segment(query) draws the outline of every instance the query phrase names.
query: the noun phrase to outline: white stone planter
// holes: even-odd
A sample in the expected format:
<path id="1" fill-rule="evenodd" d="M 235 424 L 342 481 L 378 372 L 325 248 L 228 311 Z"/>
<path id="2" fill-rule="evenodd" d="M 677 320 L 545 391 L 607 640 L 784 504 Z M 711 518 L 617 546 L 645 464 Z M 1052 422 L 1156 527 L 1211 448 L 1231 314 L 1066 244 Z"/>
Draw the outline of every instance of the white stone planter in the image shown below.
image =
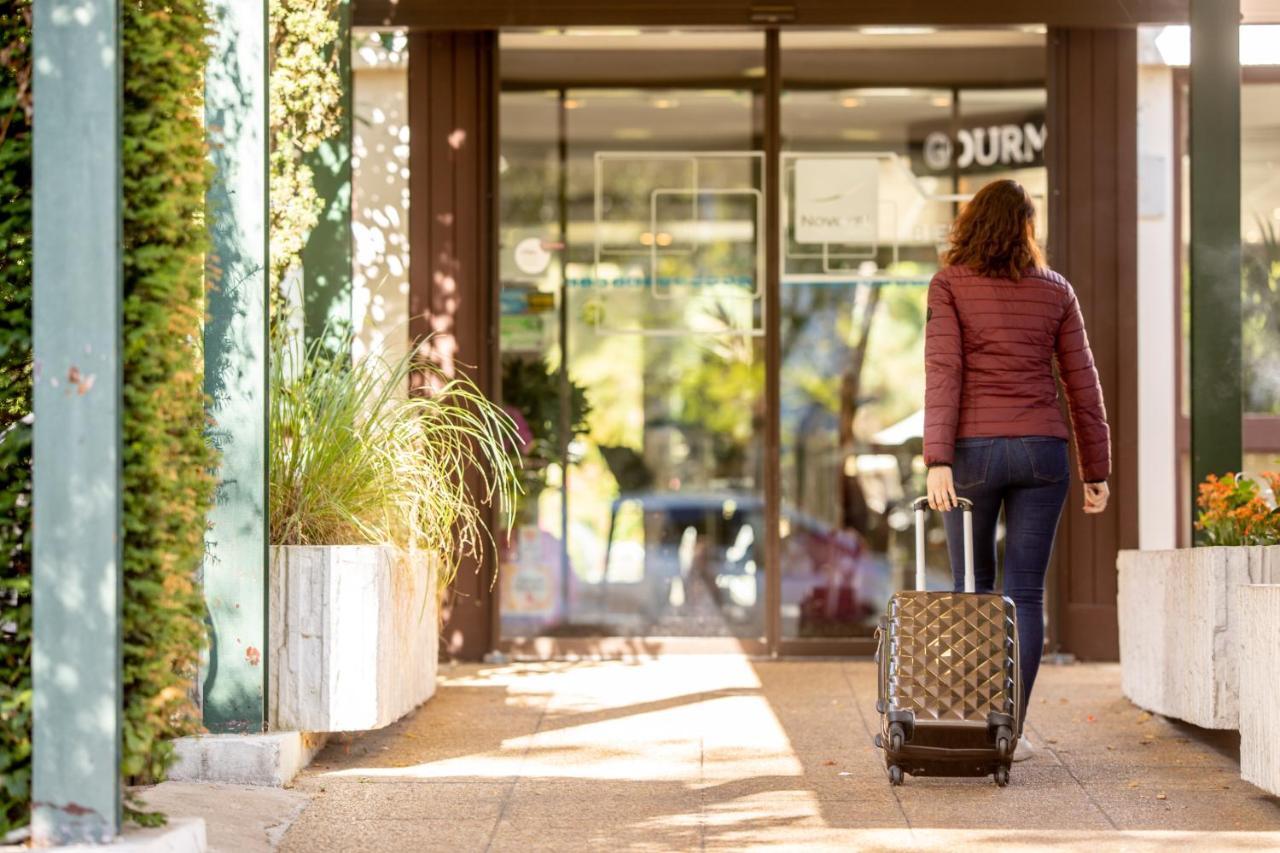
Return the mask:
<path id="1" fill-rule="evenodd" d="M 367 731 L 389 725 L 433 696 L 436 685 L 438 645 L 438 613 L 434 582 L 437 562 L 427 554 L 404 555 L 391 548 L 371 546 L 294 546 L 273 548 L 270 573 L 270 655 L 268 703 L 271 728 L 309 732 Z"/>
<path id="2" fill-rule="evenodd" d="M 1118 602 L 1123 692 L 1136 704 L 1153 712 L 1184 720 L 1205 728 L 1232 729 L 1239 727 L 1239 682 L 1237 674 L 1237 637 L 1241 629 L 1235 588 L 1247 584 L 1280 581 L 1280 546 L 1264 547 L 1219 547 L 1156 551 L 1122 551 L 1118 558 Z"/>
<path id="3" fill-rule="evenodd" d="M 1241 777 L 1270 793 L 1280 795 L 1280 585 L 1243 585 L 1236 590 L 1236 609 L 1240 624 L 1237 639 L 1239 675 L 1239 712 Z"/>

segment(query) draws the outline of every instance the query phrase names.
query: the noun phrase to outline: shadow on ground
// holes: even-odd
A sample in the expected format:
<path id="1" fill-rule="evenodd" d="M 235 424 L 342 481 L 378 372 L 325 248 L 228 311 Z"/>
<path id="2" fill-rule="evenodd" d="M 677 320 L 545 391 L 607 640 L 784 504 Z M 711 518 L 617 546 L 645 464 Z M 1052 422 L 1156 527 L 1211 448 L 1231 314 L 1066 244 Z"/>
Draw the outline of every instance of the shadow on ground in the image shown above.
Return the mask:
<path id="1" fill-rule="evenodd" d="M 314 798 L 284 839 L 285 851 L 370 850 L 670 850 L 780 846 L 792 849 L 1035 849 L 1049 844 L 1092 851 L 1124 843 L 1126 849 L 1280 849 L 1280 803 L 1238 779 L 1237 749 L 1229 737 L 1146 715 L 1121 697 L 1117 667 L 1092 664 L 1045 668 L 1027 725 L 1042 749 L 1031 761 L 1016 765 L 1011 786 L 1000 790 L 988 779 L 910 779 L 902 788 L 890 788 L 872 741 L 875 687 L 873 666 L 866 661 L 754 661 L 738 656 L 673 656 L 653 660 L 445 667 L 436 699 L 386 730 L 333 741 L 297 784 Z"/>

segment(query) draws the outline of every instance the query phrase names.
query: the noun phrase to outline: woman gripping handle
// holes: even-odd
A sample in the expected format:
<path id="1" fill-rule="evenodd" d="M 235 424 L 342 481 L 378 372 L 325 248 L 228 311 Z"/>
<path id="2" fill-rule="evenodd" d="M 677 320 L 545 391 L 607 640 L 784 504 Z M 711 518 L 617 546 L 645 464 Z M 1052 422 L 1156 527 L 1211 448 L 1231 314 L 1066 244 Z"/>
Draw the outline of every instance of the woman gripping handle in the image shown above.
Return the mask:
<path id="1" fill-rule="evenodd" d="M 925 462 L 928 466 L 927 490 L 930 507 L 945 511 L 955 508 L 958 496 L 973 501 L 974 564 L 977 592 L 993 592 L 996 574 L 996 526 L 1002 510 L 1005 518 L 1004 593 L 1014 601 L 1017 612 L 1024 709 L 1028 707 L 1042 651 L 1045 576 L 1070 482 L 1068 440 L 1074 439 L 1078 473 L 1084 484 L 1084 512 L 1104 512 L 1109 498 L 1107 480 L 1111 472 L 1110 434 L 1101 388 L 1076 295 L 1067 279 L 1047 268 L 1035 238 L 1035 206 L 1026 190 L 1013 180 L 999 180 L 984 186 L 963 208 L 952 229 L 944 267 L 930 281 L 926 330 Z M 956 591 L 963 589 L 962 528 L 958 512 L 944 515 Z M 1023 737 L 1015 761 L 1029 755 L 1030 746 Z M 1059 383 L 1066 398 L 1068 416 L 1064 418 L 1059 399 Z"/>

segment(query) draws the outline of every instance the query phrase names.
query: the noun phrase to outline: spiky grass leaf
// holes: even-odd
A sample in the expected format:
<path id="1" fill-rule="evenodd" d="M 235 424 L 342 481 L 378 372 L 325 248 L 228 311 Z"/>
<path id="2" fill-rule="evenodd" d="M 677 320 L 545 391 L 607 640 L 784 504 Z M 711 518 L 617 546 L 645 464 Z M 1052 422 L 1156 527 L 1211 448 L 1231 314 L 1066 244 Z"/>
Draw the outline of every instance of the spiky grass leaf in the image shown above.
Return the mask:
<path id="1" fill-rule="evenodd" d="M 468 378 L 449 378 L 410 355 L 391 362 L 372 355 L 353 362 L 330 354 L 330 335 L 323 336 L 304 349 L 296 338 L 276 334 L 272 343 L 270 457 L 271 542 L 277 545 L 386 544 L 409 550 L 431 550 L 443 559 L 439 590 L 451 583 L 462 556 L 477 556 L 490 533 L 485 525 L 484 504 L 512 506 L 518 485 L 515 463 L 506 450 L 515 440 L 515 426 L 507 414 L 487 399 Z M 429 392 L 410 395 L 410 378 Z"/>

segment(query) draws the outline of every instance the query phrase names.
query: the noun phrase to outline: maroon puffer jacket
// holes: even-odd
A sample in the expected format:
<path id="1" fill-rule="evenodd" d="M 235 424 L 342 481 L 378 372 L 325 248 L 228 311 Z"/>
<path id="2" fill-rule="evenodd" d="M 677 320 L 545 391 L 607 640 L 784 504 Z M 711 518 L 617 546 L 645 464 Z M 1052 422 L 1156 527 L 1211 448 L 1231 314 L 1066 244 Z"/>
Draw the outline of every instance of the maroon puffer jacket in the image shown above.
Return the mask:
<path id="1" fill-rule="evenodd" d="M 1017 281 L 984 277 L 963 266 L 939 270 L 930 284 L 928 296 L 929 318 L 926 328 L 926 394 L 924 450 L 927 465 L 951 465 L 956 438 L 1040 436 L 1071 437 L 1061 411 L 1053 368 L 1055 355 L 1066 392 L 1082 480 L 1092 482 L 1108 479 L 1111 467 L 1110 438 L 1102 392 L 1074 289 L 1063 277 L 1048 269 L 1033 271 Z"/>

